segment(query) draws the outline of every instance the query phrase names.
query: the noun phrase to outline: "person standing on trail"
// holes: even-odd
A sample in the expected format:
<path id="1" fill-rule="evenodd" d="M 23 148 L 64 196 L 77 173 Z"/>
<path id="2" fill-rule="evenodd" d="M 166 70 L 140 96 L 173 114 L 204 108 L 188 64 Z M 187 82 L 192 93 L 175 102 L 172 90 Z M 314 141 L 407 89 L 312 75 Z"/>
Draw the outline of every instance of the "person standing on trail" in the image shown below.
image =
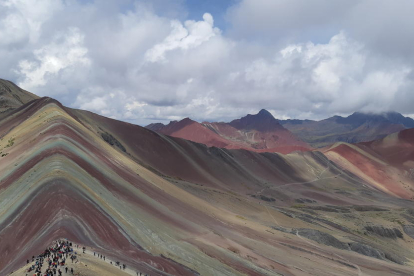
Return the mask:
<path id="1" fill-rule="evenodd" d="M 71 274 L 75 273 L 74 272 L 72 267 L 71 270 Z"/>
<path id="2" fill-rule="evenodd" d="M 65 273 L 69 272 L 68 271 L 68 267 L 65 267 Z"/>

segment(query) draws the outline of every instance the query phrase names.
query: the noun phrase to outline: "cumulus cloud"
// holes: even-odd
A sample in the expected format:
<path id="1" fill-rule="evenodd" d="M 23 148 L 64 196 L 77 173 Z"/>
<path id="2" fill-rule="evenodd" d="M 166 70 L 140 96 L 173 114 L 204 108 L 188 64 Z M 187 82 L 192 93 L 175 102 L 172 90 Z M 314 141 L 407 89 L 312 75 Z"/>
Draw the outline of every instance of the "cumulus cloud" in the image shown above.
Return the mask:
<path id="1" fill-rule="evenodd" d="M 172 32 L 166 37 L 162 43 L 156 45 L 146 52 L 146 60 L 153 62 L 165 60 L 165 53 L 177 49 L 185 50 L 198 47 L 204 42 L 208 41 L 212 37 L 220 34 L 220 30 L 213 27 L 214 21 L 212 15 L 206 12 L 203 16 L 203 21 L 198 21 L 189 20 L 184 23 L 184 27 L 181 22 L 174 20 L 171 22 Z"/>
<path id="2" fill-rule="evenodd" d="M 346 34 L 341 32 L 331 38 L 327 44 L 315 44 L 311 42 L 300 44 L 290 45 L 279 51 L 272 60 L 259 59 L 254 61 L 242 72 L 238 76 L 238 82 L 256 91 L 251 97 L 250 102 L 265 106 L 267 100 L 274 104 L 274 108 L 279 110 L 284 109 L 299 112 L 308 111 L 323 115 L 327 113 L 349 113 L 355 110 L 368 111 L 378 111 L 378 107 L 384 110 L 389 110 L 393 101 L 403 90 L 412 68 L 400 63 L 394 63 L 393 67 L 389 67 L 388 61 L 372 55 L 362 44 L 348 38 Z"/>
<path id="3" fill-rule="evenodd" d="M 56 12 L 62 9 L 64 4 L 59 0 L 4 0 L 0 2 L 0 6 L 3 10 L 2 14 L 6 14 L 6 18 L 2 19 L 2 29 L 6 31 L 9 36 L 3 36 L 3 38 L 19 36 L 28 37 L 31 43 L 35 43 L 41 35 L 43 26 L 52 16 Z"/>
<path id="4" fill-rule="evenodd" d="M 409 45 L 414 42 L 414 18 L 411 13 L 414 8 L 414 2 L 410 0 L 403 0 L 396 2 L 385 0 L 342 0 L 338 1 L 324 0 L 315 0 L 311 1 L 303 0 L 242 0 L 228 10 L 228 17 L 232 25 L 231 35 L 238 38 L 247 39 L 271 40 L 272 43 L 285 42 L 296 42 L 306 40 L 311 40 L 315 42 L 325 42 L 340 31 L 345 30 L 354 38 L 362 42 L 369 47 L 371 51 L 377 51 L 384 55 L 399 56 L 403 55 L 413 57 L 413 51 Z"/>
<path id="5" fill-rule="evenodd" d="M 26 22 L 23 17 L 16 14 L 3 14 L 4 16 L 0 21 L 0 45 L 5 46 L 13 45 L 23 43 L 29 35 L 29 29 Z"/>
<path id="6" fill-rule="evenodd" d="M 398 14 L 390 8 L 390 1 L 337 1 L 319 0 L 311 2 L 302 0 L 238 0 L 227 12 L 228 25 L 224 31 L 215 26 L 214 14 L 206 12 L 202 18 L 187 18 L 183 0 L 172 1 L 166 9 L 163 1 L 108 0 L 91 2 L 85 1 L 38 0 L 34 6 L 33 0 L 2 0 L 0 4 L 0 67 L 1 77 L 13 80 L 26 89 L 40 95 L 51 95 L 71 107 L 86 109 L 110 117 L 141 124 L 190 117 L 197 120 L 229 120 L 265 108 L 281 118 L 294 117 L 322 118 L 336 114 L 346 114 L 355 111 L 379 111 L 394 110 L 409 114 L 414 113 L 412 105 L 413 96 L 413 59 L 410 41 L 414 39 L 411 29 L 402 32 L 393 22 L 388 29 L 381 21 L 391 22 Z M 367 13 L 371 14 L 373 5 L 382 10 L 385 17 L 376 14 L 373 20 L 378 23 L 357 25 L 364 21 Z M 395 18 L 401 26 L 412 26 L 411 18 L 403 11 L 401 18 Z M 412 7 L 410 3 L 404 2 L 396 10 Z M 387 36 L 397 42 L 386 41 Z"/>
<path id="7" fill-rule="evenodd" d="M 53 42 L 44 46 L 39 49 L 34 50 L 34 61 L 28 60 L 26 59 L 19 62 L 18 74 L 21 76 L 22 80 L 19 85 L 31 91 L 40 86 L 45 86 L 48 82 L 48 78 L 55 78 L 62 70 L 74 70 L 79 66 L 81 67 L 90 65 L 90 61 L 87 56 L 88 51 L 83 45 L 84 36 L 75 28 L 71 28 L 65 33 L 57 35 Z"/>

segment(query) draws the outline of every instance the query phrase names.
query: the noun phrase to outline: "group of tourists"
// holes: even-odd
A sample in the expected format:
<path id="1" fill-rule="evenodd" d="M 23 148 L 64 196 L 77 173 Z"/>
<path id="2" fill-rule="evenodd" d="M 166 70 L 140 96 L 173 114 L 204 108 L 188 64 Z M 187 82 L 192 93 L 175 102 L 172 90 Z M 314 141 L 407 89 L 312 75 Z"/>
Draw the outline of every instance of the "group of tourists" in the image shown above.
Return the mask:
<path id="1" fill-rule="evenodd" d="M 35 257 L 33 255 L 31 259 L 32 264 L 27 270 L 28 273 L 34 273 L 33 276 L 53 276 L 57 275 L 61 276 L 64 270 L 67 275 L 68 271 L 72 274 L 74 274 L 74 270 L 66 265 L 66 261 L 69 257 L 73 262 L 76 258 L 76 253 L 73 252 L 72 243 L 68 241 L 59 240 L 54 242 L 52 246 L 45 249 L 44 252 Z M 30 260 L 28 259 L 26 264 L 30 264 Z M 46 270 L 42 268 L 47 267 Z M 25 274 L 27 276 L 30 274 Z"/>
<path id="2" fill-rule="evenodd" d="M 42 253 L 37 256 L 32 256 L 32 258 L 27 260 L 27 264 L 32 263 L 30 267 L 27 270 L 26 276 L 31 275 L 28 273 L 33 273 L 33 276 L 62 276 L 63 271 L 67 274 L 74 274 L 74 269 L 67 266 L 67 259 L 71 259 L 71 263 L 77 262 L 77 252 L 75 252 L 72 246 L 72 242 L 65 240 L 58 240 L 53 243 L 53 245 L 45 249 L 43 253 Z M 127 266 L 117 261 L 114 263 L 110 260 L 110 264 L 118 267 L 122 270 L 125 270 Z M 93 254 L 99 258 L 106 261 L 106 257 L 104 255 L 94 252 Z M 136 272 L 137 276 L 149 276 L 149 275 L 138 272 Z M 82 247 L 82 252 L 85 253 L 86 249 L 85 247 Z M 79 245 L 75 245 L 76 248 L 79 248 Z"/>

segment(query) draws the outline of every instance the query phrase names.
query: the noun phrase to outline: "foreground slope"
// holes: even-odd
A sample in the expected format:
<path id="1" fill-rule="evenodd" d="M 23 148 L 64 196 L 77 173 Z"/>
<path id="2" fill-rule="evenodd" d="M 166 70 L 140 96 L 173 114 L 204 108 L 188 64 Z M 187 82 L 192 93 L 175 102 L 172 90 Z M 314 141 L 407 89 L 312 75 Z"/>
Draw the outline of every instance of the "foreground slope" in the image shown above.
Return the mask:
<path id="1" fill-rule="evenodd" d="M 409 233 L 414 221 L 413 203 L 397 192 L 385 192 L 376 186 L 376 182 L 347 168 L 334 158 L 348 160 L 346 156 L 317 152 L 305 152 L 286 155 L 214 148 L 177 138 L 162 135 L 144 128 L 99 116 L 89 112 L 67 109 L 53 99 L 43 98 L 25 104 L 0 121 L 1 150 L 0 161 L 0 274 L 3 275 L 22 266 L 28 257 L 36 254 L 56 239 L 67 238 L 125 263 L 139 271 L 153 275 L 336 275 L 388 275 L 392 272 L 407 275 L 412 274 L 414 257 L 413 238 Z M 412 161 L 411 155 L 402 161 L 388 164 L 398 174 L 404 174 L 408 167 L 398 165 Z M 363 155 L 380 159 L 380 152 L 374 147 L 358 146 Z M 407 176 L 405 186 L 412 187 L 413 183 Z"/>

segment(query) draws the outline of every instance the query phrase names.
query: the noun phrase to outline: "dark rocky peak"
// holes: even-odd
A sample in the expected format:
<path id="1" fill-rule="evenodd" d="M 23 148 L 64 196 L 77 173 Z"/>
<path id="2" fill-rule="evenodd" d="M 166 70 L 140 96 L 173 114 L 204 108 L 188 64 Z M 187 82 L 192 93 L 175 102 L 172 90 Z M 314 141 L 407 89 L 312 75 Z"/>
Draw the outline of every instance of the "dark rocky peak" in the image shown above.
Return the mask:
<path id="1" fill-rule="evenodd" d="M 271 113 L 264 109 L 263 108 L 260 112 L 254 115 L 249 114 L 241 119 L 234 120 L 228 124 L 238 129 L 266 131 L 280 130 L 285 128 L 275 119 Z"/>
<path id="2" fill-rule="evenodd" d="M 257 117 L 264 118 L 272 118 L 274 119 L 273 115 L 268 111 L 264 109 L 261 109 L 258 114 L 256 114 Z"/>
<path id="3" fill-rule="evenodd" d="M 344 118 L 343 122 L 353 125 L 357 126 L 361 125 L 365 123 L 385 123 L 389 122 L 382 114 L 366 113 L 356 112 L 346 118 Z"/>
<path id="4" fill-rule="evenodd" d="M 383 116 L 387 118 L 390 122 L 403 125 L 407 128 L 414 128 L 414 121 L 413 119 L 409 117 L 405 117 L 401 114 L 397 112 L 387 112 L 389 113 L 384 113 Z"/>
<path id="5" fill-rule="evenodd" d="M 163 128 L 161 130 L 162 133 L 167 134 L 171 134 L 185 127 L 194 123 L 198 123 L 194 121 L 187 117 L 188 118 L 185 118 L 180 121 L 172 121 L 167 125 Z"/>
<path id="6" fill-rule="evenodd" d="M 408 117 L 405 117 L 401 114 L 396 112 L 374 113 L 368 113 L 356 112 L 351 115 L 345 118 L 337 116 L 335 116 L 338 123 L 350 124 L 355 126 L 359 126 L 365 123 L 383 123 L 396 124 L 400 124 L 407 128 L 414 128 L 414 120 Z"/>

